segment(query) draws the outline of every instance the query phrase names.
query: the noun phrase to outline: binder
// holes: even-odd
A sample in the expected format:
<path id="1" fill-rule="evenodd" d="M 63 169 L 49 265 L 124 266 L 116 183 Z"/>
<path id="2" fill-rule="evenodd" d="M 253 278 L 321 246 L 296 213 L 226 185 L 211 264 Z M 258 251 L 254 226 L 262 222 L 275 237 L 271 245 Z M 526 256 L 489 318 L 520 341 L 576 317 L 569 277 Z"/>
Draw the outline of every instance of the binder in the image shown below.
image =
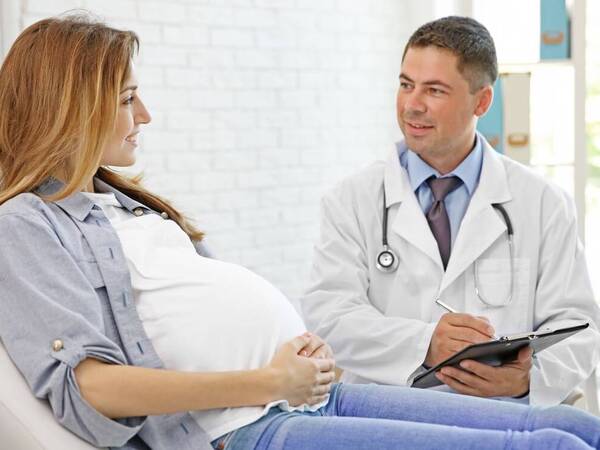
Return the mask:
<path id="1" fill-rule="evenodd" d="M 526 165 L 530 163 L 531 156 L 530 143 L 530 73 L 507 73 L 502 76 L 504 96 L 504 151 L 507 156 Z"/>
<path id="2" fill-rule="evenodd" d="M 504 153 L 504 106 L 502 77 L 498 77 L 494 85 L 494 96 L 492 104 L 486 113 L 478 119 L 477 129 L 494 149 L 500 153 Z"/>
<path id="3" fill-rule="evenodd" d="M 516 359 L 519 350 L 528 346 L 532 348 L 535 354 L 589 327 L 589 323 L 553 330 L 544 330 L 536 332 L 529 332 L 508 336 L 504 336 L 492 341 L 470 345 L 437 365 L 418 375 L 413 380 L 412 387 L 427 388 L 444 384 L 435 377 L 435 373 L 445 366 L 459 367 L 459 363 L 466 359 L 475 360 L 493 366 L 498 366 Z"/>
<path id="4" fill-rule="evenodd" d="M 540 59 L 566 59 L 570 57 L 570 28 L 569 19 L 566 7 L 565 0 L 541 0 L 540 5 Z"/>

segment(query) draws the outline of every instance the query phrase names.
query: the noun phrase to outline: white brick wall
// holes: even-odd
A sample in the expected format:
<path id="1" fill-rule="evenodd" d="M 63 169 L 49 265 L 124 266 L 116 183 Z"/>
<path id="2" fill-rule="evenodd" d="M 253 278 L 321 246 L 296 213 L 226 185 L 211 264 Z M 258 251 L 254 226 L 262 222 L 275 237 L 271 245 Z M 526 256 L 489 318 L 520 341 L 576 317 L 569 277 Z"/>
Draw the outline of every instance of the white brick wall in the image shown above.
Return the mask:
<path id="1" fill-rule="evenodd" d="M 427 1 L 369 0 L 38 0 L 1 0 L 19 3 L 21 28 L 41 18 L 75 8 L 86 8 L 105 17 L 110 24 L 135 30 L 141 37 L 141 50 L 137 65 L 143 99 L 153 114 L 153 123 L 145 128 L 136 168 L 145 170 L 147 186 L 171 198 L 202 226 L 216 255 L 246 265 L 272 281 L 292 298 L 297 297 L 305 284 L 313 242 L 318 234 L 318 202 L 323 191 L 341 177 L 385 154 L 399 135 L 395 122 L 394 101 L 401 50 L 409 34 L 418 25 L 410 17 L 423 17 L 423 9 L 432 8 Z"/>

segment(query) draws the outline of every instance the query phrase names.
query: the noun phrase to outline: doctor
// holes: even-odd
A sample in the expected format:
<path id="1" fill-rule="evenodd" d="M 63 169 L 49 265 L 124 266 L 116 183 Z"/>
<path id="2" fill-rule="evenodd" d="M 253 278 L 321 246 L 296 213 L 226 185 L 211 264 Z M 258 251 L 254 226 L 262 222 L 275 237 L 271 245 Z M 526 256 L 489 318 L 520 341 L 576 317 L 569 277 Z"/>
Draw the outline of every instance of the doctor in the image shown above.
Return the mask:
<path id="1" fill-rule="evenodd" d="M 448 17 L 424 25 L 413 34 L 404 50 L 397 99 L 397 121 L 405 137 L 385 161 L 376 163 L 339 183 L 322 201 L 321 237 L 315 248 L 310 287 L 300 301 L 308 326 L 332 345 L 338 366 L 344 369 L 343 381 L 407 385 L 423 367 L 433 366 L 469 344 L 486 341 L 492 336 L 590 322 L 590 328 L 532 357 L 530 349 L 522 349 L 516 361 L 497 368 L 466 360 L 461 369 L 446 368 L 437 374 L 441 381 L 455 392 L 484 397 L 514 397 L 540 405 L 557 404 L 590 375 L 599 360 L 600 314 L 591 290 L 582 246 L 577 236 L 575 206 L 567 194 L 526 167 L 495 152 L 475 130 L 478 117 L 486 113 L 493 99 L 492 86 L 498 75 L 494 42 L 484 26 L 470 18 Z M 457 313 L 450 313 L 435 302 L 437 298 Z"/>

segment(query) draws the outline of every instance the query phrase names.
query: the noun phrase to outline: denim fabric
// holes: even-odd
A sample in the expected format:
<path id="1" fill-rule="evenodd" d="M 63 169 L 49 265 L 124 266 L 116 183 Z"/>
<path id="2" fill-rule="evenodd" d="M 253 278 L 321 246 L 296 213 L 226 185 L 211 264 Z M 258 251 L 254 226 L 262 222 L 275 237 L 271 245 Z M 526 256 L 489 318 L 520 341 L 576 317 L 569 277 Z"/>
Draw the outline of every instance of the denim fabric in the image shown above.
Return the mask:
<path id="1" fill-rule="evenodd" d="M 214 447 L 229 450 L 254 450 L 369 449 L 455 449 L 459 450 L 550 449 L 581 449 L 600 448 L 600 420 L 580 410 L 565 406 L 542 408 L 447 393 L 390 386 L 341 384 L 334 386 L 330 402 L 315 413 L 286 413 L 274 408 L 263 418 L 213 442 Z"/>
<path id="2" fill-rule="evenodd" d="M 163 365 L 146 334 L 134 304 L 129 272 L 118 237 L 102 210 L 83 194 L 76 193 L 62 200 L 47 202 L 34 193 L 23 193 L 0 205 L 0 337 L 12 360 L 26 379 L 36 397 L 49 401 L 56 419 L 65 427 L 95 446 L 125 449 L 182 450 L 210 449 L 209 438 L 189 413 L 112 420 L 100 414 L 81 397 L 74 373 L 75 367 L 85 358 L 94 358 L 114 364 L 126 364 L 160 369 Z M 145 214 L 158 214 L 96 178 L 95 185 L 98 191 L 114 192 L 121 204 L 130 211 L 140 209 Z M 51 195 L 63 186 L 58 180 L 50 179 L 36 191 L 42 196 Z M 203 248 L 199 243 L 196 248 L 200 254 Z"/>

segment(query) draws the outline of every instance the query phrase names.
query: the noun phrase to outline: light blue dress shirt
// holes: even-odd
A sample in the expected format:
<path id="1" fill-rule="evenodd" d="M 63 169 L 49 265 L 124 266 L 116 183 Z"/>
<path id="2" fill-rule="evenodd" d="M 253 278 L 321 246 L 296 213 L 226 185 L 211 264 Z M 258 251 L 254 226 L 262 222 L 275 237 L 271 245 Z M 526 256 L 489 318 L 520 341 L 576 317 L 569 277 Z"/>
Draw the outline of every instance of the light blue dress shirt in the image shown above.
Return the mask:
<path id="1" fill-rule="evenodd" d="M 451 231 L 451 245 L 453 245 L 461 223 L 469 204 L 471 198 L 479 182 L 483 158 L 483 149 L 480 136 L 476 135 L 476 142 L 474 148 L 455 170 L 442 177 L 458 176 L 463 183 L 456 189 L 447 195 L 444 202 L 448 214 Z M 408 151 L 399 152 L 401 166 L 407 171 L 410 183 L 424 214 L 428 212 L 432 205 L 434 199 L 431 190 L 425 180 L 432 176 L 441 177 L 440 173 L 425 162 L 414 152 L 408 148 Z"/>

